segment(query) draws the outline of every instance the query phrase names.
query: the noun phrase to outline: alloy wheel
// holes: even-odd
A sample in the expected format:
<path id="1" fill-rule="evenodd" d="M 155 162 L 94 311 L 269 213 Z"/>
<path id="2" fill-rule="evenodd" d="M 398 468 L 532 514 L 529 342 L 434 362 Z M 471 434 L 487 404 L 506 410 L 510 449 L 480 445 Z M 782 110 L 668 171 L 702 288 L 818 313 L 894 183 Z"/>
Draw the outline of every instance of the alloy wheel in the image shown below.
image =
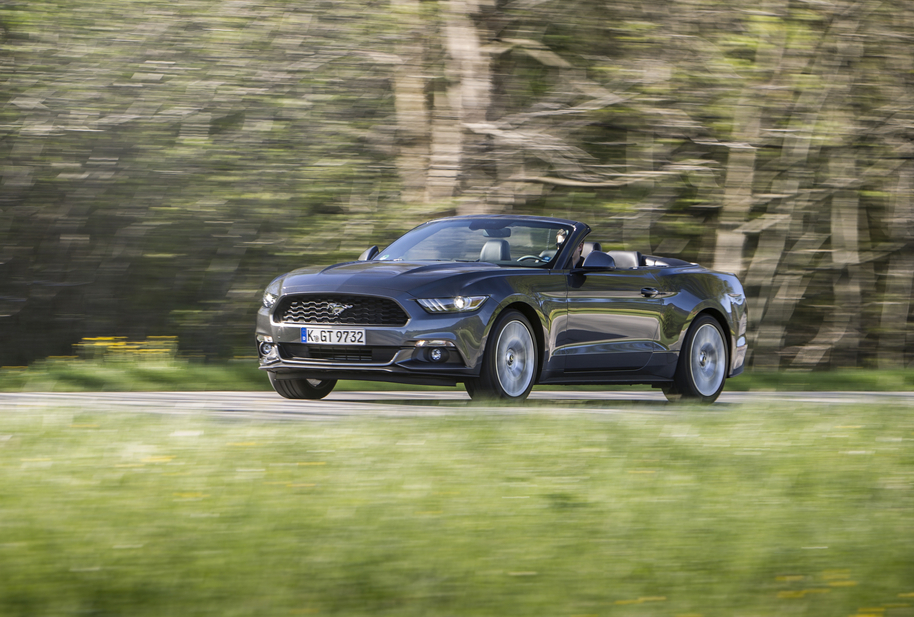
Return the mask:
<path id="1" fill-rule="evenodd" d="M 693 337 L 690 353 L 690 366 L 692 380 L 697 391 L 704 396 L 711 396 L 717 392 L 725 376 L 726 365 L 726 351 L 723 340 L 717 328 L 707 323 L 700 326 Z"/>
<path id="2" fill-rule="evenodd" d="M 506 394 L 511 397 L 521 396 L 528 388 L 533 378 L 535 366 L 535 347 L 531 334 L 525 325 L 519 321 L 511 321 L 505 325 L 498 338 L 495 351 L 496 373 L 499 383 Z"/>

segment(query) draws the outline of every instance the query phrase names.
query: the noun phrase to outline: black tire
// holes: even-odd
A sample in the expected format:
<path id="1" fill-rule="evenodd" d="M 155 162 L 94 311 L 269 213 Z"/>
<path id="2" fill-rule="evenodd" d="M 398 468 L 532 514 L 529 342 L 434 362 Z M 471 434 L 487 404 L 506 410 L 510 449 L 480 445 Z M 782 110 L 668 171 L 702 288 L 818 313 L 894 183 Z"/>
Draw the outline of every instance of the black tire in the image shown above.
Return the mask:
<path id="1" fill-rule="evenodd" d="M 271 385 L 278 394 L 288 399 L 305 399 L 316 400 L 324 398 L 332 391 L 338 380 L 287 379 L 277 379 L 273 373 L 268 373 Z"/>
<path id="2" fill-rule="evenodd" d="M 465 381 L 465 388 L 473 400 L 503 400 L 519 402 L 527 398 L 536 380 L 538 361 L 536 338 L 529 322 L 523 314 L 515 310 L 508 310 L 500 315 L 490 332 L 483 356 L 480 377 Z"/>
<path id="3" fill-rule="evenodd" d="M 711 316 L 704 315 L 699 317 L 691 324 L 680 350 L 678 362 L 672 386 L 663 388 L 664 395 L 671 402 L 687 401 L 711 404 L 717 399 L 724 387 L 729 365 L 727 346 L 720 324 Z"/>

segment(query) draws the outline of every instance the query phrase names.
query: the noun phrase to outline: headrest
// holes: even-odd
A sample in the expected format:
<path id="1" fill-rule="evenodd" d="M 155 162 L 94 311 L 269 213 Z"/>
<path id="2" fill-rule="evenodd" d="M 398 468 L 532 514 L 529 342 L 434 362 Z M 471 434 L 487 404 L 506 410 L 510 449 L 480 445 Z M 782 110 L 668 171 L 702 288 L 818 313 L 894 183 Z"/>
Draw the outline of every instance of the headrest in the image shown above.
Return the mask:
<path id="1" fill-rule="evenodd" d="M 510 245 L 505 239 L 489 239 L 482 248 L 480 254 L 479 261 L 485 262 L 504 261 L 510 261 Z"/>
<path id="2" fill-rule="evenodd" d="M 581 257 L 586 258 L 591 252 L 596 251 L 602 251 L 601 244 L 598 242 L 584 242 L 583 245 Z"/>

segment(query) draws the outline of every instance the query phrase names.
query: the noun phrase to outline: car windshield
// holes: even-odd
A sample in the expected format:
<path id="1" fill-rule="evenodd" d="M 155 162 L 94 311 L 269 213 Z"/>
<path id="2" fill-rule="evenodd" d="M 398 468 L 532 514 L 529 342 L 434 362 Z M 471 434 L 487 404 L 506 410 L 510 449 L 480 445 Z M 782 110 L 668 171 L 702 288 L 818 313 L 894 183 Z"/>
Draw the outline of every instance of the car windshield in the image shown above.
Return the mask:
<path id="1" fill-rule="evenodd" d="M 460 218 L 435 221 L 421 226 L 407 233 L 381 252 L 375 259 L 394 261 L 438 261 L 487 262 L 503 265 L 530 267 L 544 267 L 553 259 L 561 245 L 572 231 L 571 226 L 547 221 L 540 221 L 484 218 Z"/>

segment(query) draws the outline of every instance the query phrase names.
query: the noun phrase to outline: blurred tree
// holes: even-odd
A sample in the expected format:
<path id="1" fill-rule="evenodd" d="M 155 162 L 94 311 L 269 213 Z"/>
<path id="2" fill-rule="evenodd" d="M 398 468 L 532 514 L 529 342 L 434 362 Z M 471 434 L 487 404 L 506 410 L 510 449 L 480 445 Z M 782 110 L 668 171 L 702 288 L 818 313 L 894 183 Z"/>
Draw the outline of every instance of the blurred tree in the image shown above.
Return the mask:
<path id="1" fill-rule="evenodd" d="M 0 364 L 24 364 L 45 355 L 69 353 L 69 346 L 86 336 L 178 334 L 183 352 L 212 357 L 245 351 L 260 290 L 272 276 L 297 266 L 353 258 L 370 244 L 383 244 L 415 224 L 442 213 L 507 211 L 552 214 L 588 221 L 603 244 L 677 256 L 739 273 L 750 292 L 752 362 L 757 367 L 910 366 L 912 355 L 912 74 L 913 6 L 900 0 L 837 0 L 827 3 L 768 0 L 753 4 L 706 0 L 608 3 L 602 0 L 322 0 L 304 5 L 278 0 L 102 0 L 86 5 L 50 0 L 41 3 L 9 2 L 0 6 L 0 152 L 3 156 L 0 215 Z"/>

